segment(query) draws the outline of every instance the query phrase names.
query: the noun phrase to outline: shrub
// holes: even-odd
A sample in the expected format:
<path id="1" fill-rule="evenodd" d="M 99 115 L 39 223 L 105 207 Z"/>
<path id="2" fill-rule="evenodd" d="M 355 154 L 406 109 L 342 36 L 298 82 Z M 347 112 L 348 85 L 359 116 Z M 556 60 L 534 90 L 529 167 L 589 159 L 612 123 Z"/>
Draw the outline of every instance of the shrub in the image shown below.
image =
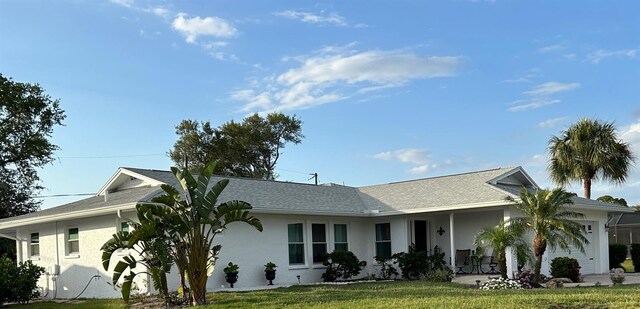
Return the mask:
<path id="1" fill-rule="evenodd" d="M 421 279 L 430 282 L 451 282 L 454 276 L 453 272 L 450 268 L 447 268 L 443 269 L 433 269 L 429 271 L 421 277 Z"/>
<path id="2" fill-rule="evenodd" d="M 631 244 L 631 257 L 634 267 L 634 271 L 636 272 L 640 272 L 640 244 Z"/>
<path id="3" fill-rule="evenodd" d="M 625 281 L 625 277 L 624 272 L 626 271 L 622 268 L 614 268 L 616 269 L 611 269 L 610 274 L 610 278 L 613 284 L 616 285 L 621 285 Z"/>
<path id="4" fill-rule="evenodd" d="M 626 245 L 622 244 L 610 244 L 609 247 L 609 267 L 610 269 L 615 268 L 620 268 L 622 263 L 626 260 L 627 256 L 627 251 L 628 249 Z"/>
<path id="5" fill-rule="evenodd" d="M 567 278 L 575 282 L 580 282 L 581 275 L 580 274 L 580 268 L 579 264 L 576 259 L 571 258 L 567 257 L 557 257 L 552 260 L 551 267 L 551 275 L 555 278 Z"/>
<path id="6" fill-rule="evenodd" d="M 327 267 L 321 278 L 326 282 L 332 282 L 338 279 L 348 279 L 359 274 L 366 265 L 366 261 L 361 261 L 350 251 L 339 250 L 325 255 L 323 265 Z"/>
<path id="7" fill-rule="evenodd" d="M 12 302 L 27 303 L 32 299 L 38 297 L 40 293 L 37 290 L 37 282 L 45 271 L 44 268 L 34 264 L 29 260 L 26 262 L 22 262 L 17 265 L 7 257 L 0 257 L 0 305 L 5 302 Z"/>
<path id="8" fill-rule="evenodd" d="M 484 282 L 480 287 L 480 289 L 485 290 L 495 290 L 516 289 L 523 289 L 522 285 L 516 280 L 501 278 L 503 277 L 496 278 L 490 279 Z"/>
<path id="9" fill-rule="evenodd" d="M 395 279 L 399 274 L 397 270 L 394 266 L 394 264 L 397 264 L 397 260 L 393 258 L 389 258 L 376 256 L 375 258 L 374 256 L 375 261 L 381 266 L 380 274 L 380 278 L 387 280 L 391 279 L 392 275 Z"/>
<path id="10" fill-rule="evenodd" d="M 437 252 L 431 255 L 427 255 L 427 253 L 423 251 L 417 251 L 413 243 L 409 248 L 408 252 L 394 253 L 393 258 L 397 259 L 399 267 L 404 278 L 410 280 L 419 278 L 426 275 L 431 271 L 436 269 L 443 270 L 448 269 L 448 268 L 444 259 L 444 253 L 440 252 Z"/>

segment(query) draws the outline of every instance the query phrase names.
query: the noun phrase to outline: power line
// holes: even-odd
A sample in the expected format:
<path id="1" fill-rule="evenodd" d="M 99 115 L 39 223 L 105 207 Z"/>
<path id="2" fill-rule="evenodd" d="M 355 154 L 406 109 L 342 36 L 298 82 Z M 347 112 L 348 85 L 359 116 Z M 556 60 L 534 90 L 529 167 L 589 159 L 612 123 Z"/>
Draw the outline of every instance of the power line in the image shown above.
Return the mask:
<path id="1" fill-rule="evenodd" d="M 153 154 L 142 154 L 124 155 L 120 155 L 100 156 L 71 156 L 57 157 L 60 159 L 93 159 L 114 158 L 118 158 L 139 157 L 143 157 L 156 156 L 167 155 L 164 153 L 157 153 Z"/>
<path id="2" fill-rule="evenodd" d="M 309 175 L 310 173 L 308 172 L 303 172 L 291 170 L 284 169 L 278 168 L 274 169 L 277 170 L 282 171 L 295 173 Z"/>
<path id="3" fill-rule="evenodd" d="M 86 196 L 95 195 L 95 193 L 75 193 L 73 194 L 59 194 L 51 195 L 35 196 L 32 198 L 51 198 L 62 197 L 81 196 Z"/>

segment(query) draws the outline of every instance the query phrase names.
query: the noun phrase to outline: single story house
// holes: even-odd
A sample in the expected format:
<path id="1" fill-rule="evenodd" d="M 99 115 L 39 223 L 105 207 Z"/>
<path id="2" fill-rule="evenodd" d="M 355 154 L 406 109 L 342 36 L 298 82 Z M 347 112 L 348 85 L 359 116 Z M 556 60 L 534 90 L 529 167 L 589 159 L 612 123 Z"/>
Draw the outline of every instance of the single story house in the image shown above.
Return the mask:
<path id="1" fill-rule="evenodd" d="M 208 281 L 208 289 L 218 289 L 226 285 L 221 267 L 232 261 L 240 266 L 238 287 L 265 286 L 264 264 L 271 261 L 278 265 L 275 284 L 289 284 L 319 282 L 324 269 L 318 258 L 320 253 L 346 248 L 368 263 L 362 275 L 378 273 L 379 269 L 374 261 L 374 256 L 406 251 L 412 242 L 418 249 L 431 251 L 436 246 L 446 254 L 445 259 L 454 266 L 456 249 L 474 249 L 473 240 L 479 229 L 520 214 L 505 199 L 508 195 L 517 199 L 521 186 L 536 190 L 537 185 L 521 167 L 492 169 L 459 174 L 360 187 L 331 184 L 318 185 L 228 177 L 230 182 L 219 201 L 239 199 L 253 204 L 252 213 L 262 221 L 265 230 L 261 233 L 247 225 L 239 223 L 233 225 L 215 240 L 223 246 L 215 271 Z M 112 270 L 103 271 L 100 248 L 118 229 L 128 229 L 127 221 L 135 218 L 135 205 L 161 194 L 160 184 L 177 185 L 174 175 L 167 171 L 120 167 L 94 197 L 16 217 L 0 220 L 0 236 L 17 240 L 18 260 L 33 260 L 48 271 L 39 283 L 47 297 L 70 298 L 77 296 L 87 284 L 91 285 L 81 297 L 120 297 L 119 292 L 109 285 Z M 567 252 L 549 250 L 544 258 L 543 272 L 547 274 L 551 258 L 558 256 L 571 256 L 579 260 L 583 274 L 608 273 L 608 237 L 606 226 L 609 214 L 621 212 L 621 207 L 575 196 L 573 209 L 584 214 L 583 224 L 590 242 L 584 254 L 575 249 Z M 140 293 L 150 291 L 148 278 L 142 278 L 136 283 Z M 178 284 L 178 273 L 171 273 L 170 280 L 174 291 Z M 511 255 L 508 262 L 509 273 L 515 270 L 515 261 Z"/>

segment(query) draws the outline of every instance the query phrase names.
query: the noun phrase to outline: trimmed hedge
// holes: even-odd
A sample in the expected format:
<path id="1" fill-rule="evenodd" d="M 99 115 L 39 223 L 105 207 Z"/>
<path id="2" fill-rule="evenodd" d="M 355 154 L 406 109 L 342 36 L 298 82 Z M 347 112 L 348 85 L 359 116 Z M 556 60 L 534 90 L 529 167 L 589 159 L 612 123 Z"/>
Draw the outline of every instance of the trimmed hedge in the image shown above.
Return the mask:
<path id="1" fill-rule="evenodd" d="M 634 271 L 636 272 L 640 272 L 640 244 L 631 244 L 631 257 L 634 267 Z"/>
<path id="2" fill-rule="evenodd" d="M 620 265 L 626 260 L 628 251 L 627 252 L 628 248 L 626 245 L 622 244 L 610 244 L 609 247 L 609 269 L 619 268 L 623 267 Z"/>
<path id="3" fill-rule="evenodd" d="M 581 281 L 580 268 L 579 264 L 576 259 L 571 258 L 567 257 L 557 257 L 552 260 L 550 274 L 555 278 L 567 278 L 571 280 L 576 283 Z"/>
<path id="4" fill-rule="evenodd" d="M 0 257 L 0 307 L 3 303 L 10 302 L 27 303 L 32 299 L 38 297 L 40 293 L 37 289 L 37 281 L 45 271 L 43 267 L 33 264 L 31 260 L 17 264 L 7 257 Z"/>

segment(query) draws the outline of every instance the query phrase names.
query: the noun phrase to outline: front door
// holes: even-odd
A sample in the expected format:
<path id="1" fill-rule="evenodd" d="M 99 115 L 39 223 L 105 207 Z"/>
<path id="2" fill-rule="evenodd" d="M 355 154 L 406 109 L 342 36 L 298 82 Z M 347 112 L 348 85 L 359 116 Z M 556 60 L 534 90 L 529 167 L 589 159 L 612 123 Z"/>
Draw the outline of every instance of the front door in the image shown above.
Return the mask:
<path id="1" fill-rule="evenodd" d="M 413 220 L 413 235 L 412 239 L 417 251 L 428 251 L 429 249 L 428 226 L 428 222 L 424 220 Z"/>

